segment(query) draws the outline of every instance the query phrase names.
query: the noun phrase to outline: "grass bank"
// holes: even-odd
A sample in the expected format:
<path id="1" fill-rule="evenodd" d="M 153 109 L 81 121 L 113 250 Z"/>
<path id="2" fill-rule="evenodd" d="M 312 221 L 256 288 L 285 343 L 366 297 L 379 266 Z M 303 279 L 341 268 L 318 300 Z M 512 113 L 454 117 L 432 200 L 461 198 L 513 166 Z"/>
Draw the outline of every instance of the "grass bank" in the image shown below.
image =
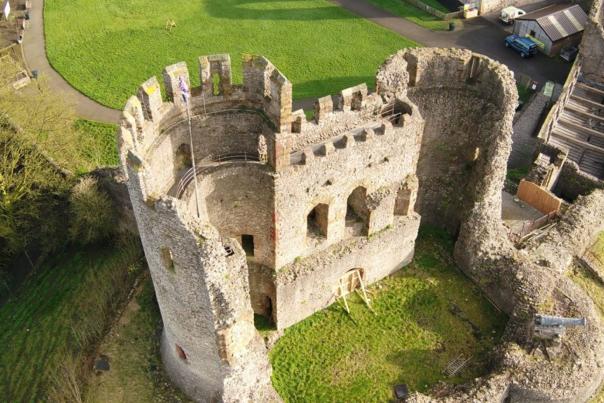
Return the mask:
<path id="1" fill-rule="evenodd" d="M 112 245 L 65 252 L 51 258 L 20 288 L 19 292 L 0 308 L 0 394 L 4 401 L 18 402 L 41 401 L 72 401 L 79 392 L 79 381 L 82 359 L 105 332 L 115 310 L 126 298 L 134 278 L 140 269 L 141 255 L 138 243 L 129 242 L 119 247 Z"/>
<path id="2" fill-rule="evenodd" d="M 98 353 L 107 356 L 110 367 L 109 371 L 91 377 L 85 389 L 84 402 L 112 403 L 145 402 L 189 402 L 186 396 L 172 385 L 163 372 L 159 354 L 159 336 L 161 329 L 161 318 L 155 298 L 153 287 L 150 277 L 146 276 L 134 297 L 127 306 L 118 322 L 98 348 Z"/>
<path id="3" fill-rule="evenodd" d="M 406 383 L 411 390 L 425 391 L 440 381 L 459 383 L 470 380 L 484 373 L 488 366 L 488 353 L 500 337 L 506 322 L 506 317 L 496 311 L 469 280 L 457 271 L 452 261 L 452 240 L 445 234 L 435 230 L 423 229 L 418 240 L 414 262 L 397 275 L 386 279 L 371 287 L 372 305 L 376 314 L 371 313 L 358 297 L 352 299 L 350 317 L 338 303 L 287 329 L 270 354 L 273 370 L 273 384 L 285 401 L 350 402 L 388 401 L 392 398 L 392 386 L 399 383 Z M 442 373 L 449 362 L 460 355 L 471 359 L 469 367 L 456 376 L 447 379 Z"/>
<path id="4" fill-rule="evenodd" d="M 87 95 L 110 107 L 122 108 L 128 97 L 135 93 L 138 85 L 153 75 L 160 75 L 164 66 L 186 60 L 190 69 L 194 85 L 198 84 L 197 59 L 201 54 L 230 53 L 233 59 L 235 81 L 241 81 L 240 55 L 244 53 L 262 54 L 271 60 L 294 84 L 294 97 L 299 99 L 327 95 L 361 82 L 373 85 L 375 69 L 389 55 L 402 48 L 417 45 L 411 41 L 353 14 L 326 0 L 292 0 L 263 2 L 243 0 L 202 0 L 188 1 L 134 0 L 126 2 L 118 0 L 97 1 L 93 0 L 46 0 L 44 14 L 47 53 L 53 67 L 75 87 Z M 175 21 L 176 26 L 171 30 L 166 29 L 167 20 Z"/>
<path id="5" fill-rule="evenodd" d="M 119 157 L 117 151 L 117 144 L 116 140 L 117 132 L 117 125 L 81 119 L 75 120 L 75 129 L 84 137 L 88 137 L 90 141 L 95 143 L 95 147 L 88 147 L 83 150 L 88 161 L 95 164 L 99 167 L 114 166 L 119 165 Z"/>
<path id="6" fill-rule="evenodd" d="M 431 30 L 448 30 L 450 21 L 445 21 L 422 10 L 409 3 L 404 0 L 365 0 L 370 3 L 400 17 L 404 18 L 418 25 Z M 436 9 L 445 13 L 449 12 L 445 7 L 436 0 L 421 0 L 426 4 Z M 457 19 L 455 23 L 459 23 Z"/>

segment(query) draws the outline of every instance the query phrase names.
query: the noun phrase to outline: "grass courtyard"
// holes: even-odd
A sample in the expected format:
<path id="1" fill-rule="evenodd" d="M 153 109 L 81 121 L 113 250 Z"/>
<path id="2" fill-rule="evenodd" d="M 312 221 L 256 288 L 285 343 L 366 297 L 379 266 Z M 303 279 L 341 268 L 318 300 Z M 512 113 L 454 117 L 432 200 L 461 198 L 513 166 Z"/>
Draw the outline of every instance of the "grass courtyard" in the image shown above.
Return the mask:
<path id="1" fill-rule="evenodd" d="M 246 53 L 262 54 L 271 60 L 294 84 L 294 97 L 298 99 L 327 95 L 361 82 L 373 85 L 375 70 L 387 56 L 399 49 L 417 44 L 353 14 L 325 0 L 277 0 L 261 1 L 239 0 L 201 0 L 189 1 L 133 0 L 126 2 L 115 0 L 98 1 L 90 0 L 46 0 L 44 13 L 47 53 L 53 67 L 76 88 L 97 101 L 114 108 L 122 108 L 127 98 L 135 92 L 139 84 L 153 75 L 160 76 L 164 66 L 180 61 L 187 61 L 193 80 L 197 84 L 197 57 L 204 54 L 230 53 L 233 61 L 235 82 L 241 81 L 240 55 Z M 177 25 L 170 32 L 166 28 L 167 20 L 173 20 Z"/>
<path id="2" fill-rule="evenodd" d="M 452 242 L 448 236 L 438 231 L 424 229 L 419 236 L 414 262 L 395 276 L 386 279 L 371 287 L 375 314 L 371 313 L 359 298 L 354 298 L 351 306 L 352 316 L 348 315 L 340 305 L 336 304 L 287 329 L 270 354 L 273 370 L 273 385 L 286 402 L 374 402 L 392 400 L 392 386 L 403 382 L 416 391 L 425 391 L 438 382 L 460 383 L 484 374 L 488 368 L 488 352 L 501 336 L 507 318 L 494 309 L 471 282 L 456 270 L 451 258 Z M 468 368 L 452 378 L 444 377 L 443 371 L 449 362 L 461 355 L 471 359 Z"/>

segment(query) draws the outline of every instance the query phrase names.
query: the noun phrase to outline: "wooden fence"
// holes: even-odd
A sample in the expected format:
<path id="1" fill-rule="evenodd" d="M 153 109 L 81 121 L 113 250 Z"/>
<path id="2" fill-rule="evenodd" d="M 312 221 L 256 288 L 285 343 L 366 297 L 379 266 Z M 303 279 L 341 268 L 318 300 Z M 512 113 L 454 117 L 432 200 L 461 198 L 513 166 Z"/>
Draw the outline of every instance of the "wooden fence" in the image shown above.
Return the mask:
<path id="1" fill-rule="evenodd" d="M 547 190 L 542 188 L 536 184 L 522 179 L 518 187 L 517 196 L 518 198 L 541 212 L 541 213 L 546 214 L 559 211 L 563 201 Z"/>

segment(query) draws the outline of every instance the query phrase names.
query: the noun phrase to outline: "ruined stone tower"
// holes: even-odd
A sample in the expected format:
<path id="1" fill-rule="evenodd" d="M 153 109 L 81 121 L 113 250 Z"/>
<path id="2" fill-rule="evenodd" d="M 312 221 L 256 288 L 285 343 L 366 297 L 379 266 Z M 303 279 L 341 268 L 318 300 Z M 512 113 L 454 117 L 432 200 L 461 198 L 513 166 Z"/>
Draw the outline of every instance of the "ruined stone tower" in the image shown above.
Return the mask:
<path id="1" fill-rule="evenodd" d="M 156 77 L 142 84 L 136 97 L 131 97 L 125 106 L 119 137 L 120 158 L 128 177 L 128 188 L 163 319 L 162 356 L 170 377 L 192 397 L 201 401 L 267 401 L 275 398 L 264 344 L 254 328 L 253 313 L 266 316 L 281 329 L 298 322 L 359 286 L 359 282 L 372 283 L 394 272 L 412 259 L 420 218 L 414 209 L 417 187 L 416 168 L 424 123 L 416 107 L 402 95 L 385 97 L 369 93 L 365 84 L 343 90 L 337 97 L 328 96 L 317 100 L 312 122 L 307 119 L 303 110 L 292 111 L 292 85 L 265 57 L 245 57 L 243 68 L 243 85 L 233 85 L 229 55 L 216 55 L 199 58 L 200 88 L 193 88 L 190 103 L 190 124 L 179 80 L 189 83 L 189 72 L 184 62 L 164 69 L 164 83 L 169 101 L 164 103 Z"/>

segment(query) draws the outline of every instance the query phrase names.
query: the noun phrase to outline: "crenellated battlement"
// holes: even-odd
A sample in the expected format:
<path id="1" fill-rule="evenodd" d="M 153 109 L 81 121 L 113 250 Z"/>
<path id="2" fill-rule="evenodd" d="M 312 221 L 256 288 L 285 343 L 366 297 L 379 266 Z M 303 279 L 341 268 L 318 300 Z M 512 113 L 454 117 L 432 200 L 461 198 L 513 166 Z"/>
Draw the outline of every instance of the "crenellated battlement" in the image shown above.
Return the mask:
<path id="1" fill-rule="evenodd" d="M 233 116 L 237 114 L 256 114 L 255 125 L 261 120 L 264 127 L 257 133 L 262 135 L 266 144 L 266 161 L 274 169 L 278 171 L 311 159 L 309 148 L 317 157 L 331 155 L 329 151 L 347 147 L 329 146 L 329 142 L 335 142 L 346 133 L 355 132 L 356 141 L 366 142 L 371 140 L 371 136 L 361 135 L 356 132 L 369 130 L 380 133 L 386 131 L 379 129 L 395 122 L 396 128 L 402 128 L 405 122 L 410 122 L 413 108 L 407 100 L 385 100 L 376 93 L 370 94 L 365 83 L 341 90 L 337 96 L 326 96 L 316 99 L 313 118 L 308 119 L 302 108 L 292 112 L 292 84 L 266 57 L 247 55 L 243 57 L 243 85 L 233 85 L 231 60 L 228 53 L 198 57 L 198 70 L 200 86 L 190 90 L 189 104 L 193 135 L 201 143 L 205 132 L 201 127 L 209 119 L 219 120 L 221 116 Z M 189 89 L 191 80 L 188 66 L 183 61 L 166 67 L 162 73 L 167 102 L 163 97 L 160 83 L 156 77 L 152 77 L 140 85 L 136 96 L 130 97 L 125 106 L 121 124 L 122 142 L 128 143 L 143 156 L 163 142 L 162 136 L 168 135 L 176 127 L 187 126 L 187 97 L 182 92 L 182 81 Z M 255 146 L 248 144 L 246 150 L 232 138 L 232 150 L 221 150 L 221 154 L 256 154 Z"/>

